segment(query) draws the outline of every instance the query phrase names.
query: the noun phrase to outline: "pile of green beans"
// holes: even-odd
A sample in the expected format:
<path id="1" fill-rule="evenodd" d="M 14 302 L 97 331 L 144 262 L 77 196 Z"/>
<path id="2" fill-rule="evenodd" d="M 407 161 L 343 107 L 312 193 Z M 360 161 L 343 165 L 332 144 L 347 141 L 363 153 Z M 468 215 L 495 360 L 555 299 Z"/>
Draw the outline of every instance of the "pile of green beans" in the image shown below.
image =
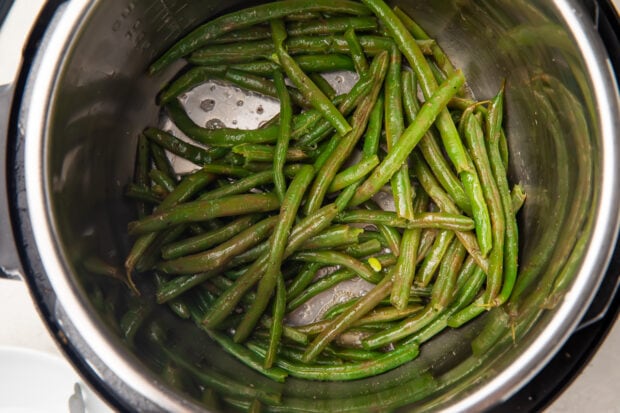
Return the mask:
<path id="1" fill-rule="evenodd" d="M 139 139 L 134 180 L 127 188 L 127 196 L 136 201 L 138 218 L 127 226 L 134 243 L 125 261 L 126 281 L 138 295 L 150 290 L 142 287 L 153 280 L 156 302 L 168 305 L 178 316 L 191 319 L 229 353 L 265 376 L 282 383 L 289 376 L 312 380 L 353 380 L 384 373 L 414 359 L 433 336 L 448 328 L 457 328 L 482 313 L 507 302 L 517 281 L 518 243 L 516 215 L 526 197 L 519 185 L 511 188 L 506 174 L 509 162 L 503 126 L 504 84 L 490 100 L 477 101 L 466 95 L 465 78 L 439 46 L 411 17 L 379 0 L 288 0 L 268 3 L 221 16 L 195 29 L 153 63 L 149 73 L 157 73 L 182 57 L 189 65 L 159 93 L 162 109 L 189 140 L 155 128 L 147 128 Z M 278 117 L 256 130 L 206 129 L 195 124 L 176 97 L 213 78 L 278 99 L 281 108 Z M 359 277 L 368 284 L 366 293 L 336 304 L 308 325 L 288 325 L 287 315 L 337 285 Z M 358 80 L 350 91 L 339 96 L 321 74 L 337 70 L 356 72 Z M 197 164 L 197 170 L 186 175 L 176 174 L 166 155 L 167 151 Z M 380 209 L 375 200 L 393 198 L 394 208 Z M 272 404 L 270 397 L 258 397 L 247 403 Z M 353 333 L 359 337 L 353 343 L 342 338 Z"/>

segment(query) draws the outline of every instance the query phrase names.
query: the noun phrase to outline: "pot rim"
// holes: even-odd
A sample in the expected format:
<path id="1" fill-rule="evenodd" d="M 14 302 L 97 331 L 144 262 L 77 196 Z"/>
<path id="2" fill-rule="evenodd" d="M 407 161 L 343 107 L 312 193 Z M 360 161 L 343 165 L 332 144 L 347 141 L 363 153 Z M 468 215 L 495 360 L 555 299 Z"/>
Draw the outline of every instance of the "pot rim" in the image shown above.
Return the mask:
<path id="1" fill-rule="evenodd" d="M 63 63 L 71 47 L 76 32 L 86 23 L 91 12 L 97 4 L 96 0 L 69 1 L 59 9 L 48 29 L 48 34 L 40 48 L 27 83 L 19 118 L 24 131 L 24 161 L 28 225 L 32 226 L 36 250 L 59 304 L 63 307 L 70 322 L 81 335 L 97 357 L 127 385 L 146 398 L 168 411 L 191 411 L 201 408 L 189 401 L 180 401 L 178 394 L 157 380 L 154 374 L 139 368 L 133 355 L 108 334 L 97 317 L 88 309 L 89 305 L 76 282 L 72 279 L 70 267 L 57 243 L 58 239 L 48 191 L 47 166 L 45 144 L 48 140 L 50 117 L 47 108 L 52 107 Z M 463 399 L 448 407 L 442 406 L 446 411 L 482 410 L 506 399 L 534 375 L 557 351 L 572 332 L 593 298 L 604 275 L 616 241 L 620 224 L 620 175 L 616 172 L 620 159 L 620 145 L 615 141 L 620 132 L 620 99 L 611 64 L 601 41 L 576 0 L 554 1 L 571 32 L 584 61 L 597 108 L 602 111 L 598 119 L 601 152 L 599 162 L 600 193 L 596 203 L 596 217 L 586 253 L 574 283 L 558 306 L 543 332 L 532 340 L 522 354 L 507 368 Z"/>

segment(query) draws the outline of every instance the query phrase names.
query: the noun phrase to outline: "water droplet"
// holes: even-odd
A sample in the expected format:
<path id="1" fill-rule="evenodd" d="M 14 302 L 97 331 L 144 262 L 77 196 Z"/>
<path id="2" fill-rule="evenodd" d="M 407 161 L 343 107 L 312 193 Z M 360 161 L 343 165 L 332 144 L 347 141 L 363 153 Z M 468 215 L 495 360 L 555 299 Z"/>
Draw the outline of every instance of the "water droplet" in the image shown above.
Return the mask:
<path id="1" fill-rule="evenodd" d="M 240 107 L 244 105 L 244 101 L 242 100 L 238 100 L 236 103 L 237 106 Z"/>
<path id="2" fill-rule="evenodd" d="M 219 119 L 215 118 L 206 122 L 205 127 L 205 128 L 210 129 L 220 129 L 225 127 L 226 125 Z"/>
<path id="3" fill-rule="evenodd" d="M 217 86 L 214 85 L 210 86 L 210 91 L 215 91 L 216 87 Z"/>
<path id="4" fill-rule="evenodd" d="M 212 99 L 206 99 L 201 102 L 200 106 L 203 111 L 208 112 L 213 110 L 216 102 Z"/>
<path id="5" fill-rule="evenodd" d="M 232 123 L 233 125 L 237 125 L 238 123 L 238 121 L 237 120 L 233 120 Z"/>
<path id="6" fill-rule="evenodd" d="M 256 113 L 260 115 L 264 113 L 264 110 L 262 106 L 258 106 L 257 110 L 256 108 Z"/>
<path id="7" fill-rule="evenodd" d="M 341 76 L 339 75 L 335 77 L 336 82 L 338 83 L 342 83 L 344 82 L 344 78 Z"/>

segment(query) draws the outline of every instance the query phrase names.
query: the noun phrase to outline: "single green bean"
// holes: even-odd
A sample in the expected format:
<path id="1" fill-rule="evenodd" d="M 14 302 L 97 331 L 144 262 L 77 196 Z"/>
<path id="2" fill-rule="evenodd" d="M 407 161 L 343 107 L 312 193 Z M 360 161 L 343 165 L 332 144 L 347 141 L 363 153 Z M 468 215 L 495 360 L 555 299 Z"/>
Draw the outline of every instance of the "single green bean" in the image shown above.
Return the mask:
<path id="1" fill-rule="evenodd" d="M 333 54 L 320 54 L 298 55 L 293 57 L 303 71 L 307 73 L 319 73 L 346 70 L 353 70 L 354 66 L 350 57 L 343 54 L 331 53 Z M 281 70 L 279 64 L 270 60 L 260 61 L 254 61 L 229 65 L 228 68 L 263 76 L 272 76 L 274 70 Z M 224 65 L 223 68 L 222 75 L 226 68 Z"/>
<path id="2" fill-rule="evenodd" d="M 125 196 L 134 200 L 147 203 L 158 205 L 161 201 L 161 197 L 156 194 L 151 190 L 141 186 L 132 183 L 126 186 L 124 193 Z"/>
<path id="3" fill-rule="evenodd" d="M 320 263 L 324 265 L 340 265 L 351 270 L 352 271 L 363 279 L 372 283 L 377 283 L 383 278 L 382 275 L 376 272 L 367 265 L 350 256 L 337 251 L 304 251 L 292 255 L 290 259 L 306 262 L 313 262 Z"/>
<path id="4" fill-rule="evenodd" d="M 220 66 L 218 67 L 193 67 L 175 79 L 162 90 L 158 96 L 158 102 L 160 105 L 164 105 L 172 101 L 181 94 L 190 90 L 197 86 L 207 82 L 212 79 L 219 79 L 226 71 L 226 66 Z"/>
<path id="5" fill-rule="evenodd" d="M 454 239 L 450 245 L 440 266 L 431 294 L 431 301 L 430 305 L 435 307 L 438 310 L 443 310 L 449 305 L 457 291 L 455 287 L 461 266 L 465 257 L 466 251 L 458 239 Z"/>
<path id="6" fill-rule="evenodd" d="M 154 214 L 141 220 L 130 222 L 128 226 L 129 234 L 136 235 L 159 231 L 179 224 L 204 221 L 212 218 L 237 215 L 258 212 L 267 212 L 278 208 L 280 204 L 277 198 L 274 194 L 250 194 L 248 195 L 235 195 L 214 200 L 204 201 L 194 201 L 185 203 L 166 210 L 158 211 Z"/>
<path id="7" fill-rule="evenodd" d="M 198 126 L 193 121 L 185 112 L 179 102 L 171 101 L 166 105 L 166 109 L 170 117 L 179 129 L 190 138 L 206 145 L 230 147 L 243 143 L 273 143 L 277 141 L 279 127 L 275 125 L 262 129 L 248 130 L 224 128 L 214 129 L 209 129 Z"/>
<path id="8" fill-rule="evenodd" d="M 420 243 L 422 229 L 406 229 L 403 233 L 400 249 L 403 252 L 399 255 L 394 274 L 393 287 L 391 293 L 391 302 L 395 308 L 401 310 L 405 308 L 409 301 L 411 286 L 415 277 L 415 269 L 417 261 L 417 255 Z M 424 192 L 420 192 L 415 198 L 414 213 L 416 216 L 426 210 L 428 205 L 428 197 Z"/>
<path id="9" fill-rule="evenodd" d="M 233 153 L 239 154 L 244 158 L 246 162 L 274 162 L 276 150 L 275 146 L 256 144 L 241 144 L 232 148 Z M 302 161 L 308 159 L 309 157 L 308 153 L 298 148 L 288 148 L 285 152 L 285 160 L 288 162 L 293 162 Z"/>
<path id="10" fill-rule="evenodd" d="M 275 298 L 273 308 L 273 321 L 271 324 L 269 338 L 269 346 L 265 358 L 263 366 L 266 368 L 272 368 L 278 349 L 282 335 L 283 320 L 286 307 L 286 288 L 281 274 L 278 274 L 277 278 Z"/>
<path id="11" fill-rule="evenodd" d="M 453 231 L 440 230 L 433 244 L 429 250 L 417 273 L 416 280 L 416 284 L 423 287 L 428 285 L 431 281 L 441 262 L 450 244 L 456 235 Z"/>
<path id="12" fill-rule="evenodd" d="M 402 93 L 401 79 L 402 57 L 398 48 L 394 45 L 390 51 L 390 64 L 385 81 L 385 131 L 388 153 L 392 150 L 394 146 L 401 137 L 404 131 L 404 123 Z M 395 209 L 398 216 L 411 220 L 414 216 L 412 202 L 413 193 L 409 177 L 407 161 L 405 161 L 391 179 L 391 185 Z"/>
<path id="13" fill-rule="evenodd" d="M 293 112 L 291 102 L 291 97 L 285 84 L 283 74 L 279 71 L 275 71 L 273 75 L 278 97 L 280 101 L 280 127 L 273 160 L 273 169 L 275 190 L 281 202 L 283 201 L 286 191 L 286 183 L 283 170 L 286 162 L 288 147 L 291 135 L 292 121 Z"/>
<path id="14" fill-rule="evenodd" d="M 151 75 L 160 71 L 176 60 L 188 54 L 202 46 L 212 39 L 219 37 L 223 34 L 293 14 L 299 11 L 326 12 L 331 11 L 356 15 L 365 15 L 369 13 L 365 7 L 355 2 L 344 0 L 286 0 L 260 5 L 224 15 L 209 22 L 199 27 L 179 41 L 169 49 L 148 68 Z"/>
<path id="15" fill-rule="evenodd" d="M 360 243 L 346 246 L 342 251 L 345 254 L 357 259 L 368 257 L 374 254 L 381 252 L 383 248 L 380 242 L 375 239 L 373 239 Z"/>
<path id="16" fill-rule="evenodd" d="M 228 69 L 224 75 L 225 79 L 242 88 L 268 96 L 280 99 L 280 95 L 274 83 L 266 78 L 234 69 Z M 309 103 L 300 93 L 297 89 L 285 86 L 292 102 L 302 107 L 310 107 Z M 280 69 L 277 69 L 273 72 L 280 72 Z"/>
<path id="17" fill-rule="evenodd" d="M 312 81 L 327 98 L 333 102 L 337 95 L 336 91 L 330 83 L 319 73 L 309 73 L 308 76 Z"/>
<path id="18" fill-rule="evenodd" d="M 416 344 L 410 344 L 397 350 L 382 354 L 379 358 L 371 361 L 363 361 L 351 363 L 347 363 L 341 366 L 331 366 L 309 365 L 291 362 L 283 359 L 275 363 L 280 367 L 289 372 L 290 376 L 311 380 L 322 380 L 337 381 L 354 380 L 380 374 L 393 369 L 416 358 L 420 352 Z M 259 354 L 264 354 L 265 350 L 253 343 L 250 343 L 250 347 Z"/>
<path id="19" fill-rule="evenodd" d="M 270 241 L 271 249 L 268 257 L 264 274 L 259 283 L 257 297 L 246 313 L 242 321 L 236 330 L 234 337 L 235 342 L 243 342 L 249 335 L 266 308 L 274 289 L 284 256 L 287 240 L 303 196 L 314 174 L 314 168 L 308 164 L 302 168 L 292 181 L 286 193 L 280 209 L 279 219 Z"/>
<path id="20" fill-rule="evenodd" d="M 341 213 L 336 221 L 343 223 L 381 224 L 399 228 L 430 228 L 445 229 L 455 231 L 467 231 L 474 228 L 474 223 L 471 218 L 456 214 L 444 213 L 418 213 L 414 219 L 409 220 L 398 217 L 395 212 L 387 211 L 375 211 L 356 210 Z"/>
<path id="21" fill-rule="evenodd" d="M 365 159 L 360 160 L 358 163 L 338 173 L 334 178 L 328 192 L 332 193 L 341 190 L 359 180 L 364 178 L 371 170 L 379 164 L 379 159 L 375 154 Z"/>
<path id="22" fill-rule="evenodd" d="M 344 32 L 344 37 L 348 44 L 355 68 L 356 72 L 361 76 L 367 72 L 369 68 L 368 63 L 364 54 L 363 49 L 357 37 L 355 32 L 355 28 L 350 27 Z"/>
<path id="23" fill-rule="evenodd" d="M 156 170 L 163 174 L 170 180 L 176 184 L 177 179 L 176 177 L 176 173 L 170 162 L 170 161 L 166 154 L 165 149 L 154 142 L 151 142 L 150 148 L 153 161 L 155 165 Z"/>
<path id="24" fill-rule="evenodd" d="M 380 94 L 370 115 L 367 128 L 365 133 L 362 153 L 364 158 L 369 158 L 377 155 L 383 124 L 383 116 L 384 112 L 383 108 L 384 104 L 384 95 Z"/>

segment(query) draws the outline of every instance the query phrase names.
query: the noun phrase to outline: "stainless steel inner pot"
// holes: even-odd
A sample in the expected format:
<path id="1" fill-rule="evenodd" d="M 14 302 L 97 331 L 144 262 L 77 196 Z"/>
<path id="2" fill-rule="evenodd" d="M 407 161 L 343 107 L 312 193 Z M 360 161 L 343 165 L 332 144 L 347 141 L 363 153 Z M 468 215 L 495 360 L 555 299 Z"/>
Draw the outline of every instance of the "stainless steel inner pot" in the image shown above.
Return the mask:
<path id="1" fill-rule="evenodd" d="M 462 329 L 446 332 L 422 347 L 419 359 L 379 377 L 347 383 L 312 383 L 291 379 L 282 386 L 257 375 L 223 352 L 189 322 L 180 322 L 162 310 L 158 317 L 169 330 L 169 345 L 185 358 L 178 369 L 189 363 L 222 375 L 211 390 L 193 383 L 166 380 L 158 351 L 148 344 L 145 330 L 130 347 L 119 336 L 119 317 L 133 298 L 109 279 L 89 272 L 84 260 L 94 255 L 120 264 L 130 244 L 124 230 L 134 211 L 123 196 L 123 186 L 131 180 L 137 136 L 145 126 L 160 122 L 154 96 L 181 66 L 181 62 L 155 78 L 145 75 L 146 66 L 175 40 L 205 19 L 254 2 L 214 1 L 83 0 L 66 2 L 56 11 L 30 73 L 19 117 L 18 171 L 15 184 L 22 231 L 31 235 L 33 243 L 24 253 L 31 262 L 29 282 L 46 284 L 50 310 L 63 334 L 57 333 L 84 373 L 120 405 L 141 411 L 211 409 L 214 394 L 220 399 L 219 408 L 228 409 L 223 398 L 242 406 L 247 403 L 224 384 L 249 386 L 267 394 L 283 394 L 279 411 L 449 410 L 479 410 L 498 404 L 515 391 L 549 359 L 575 327 L 599 285 L 618 233 L 618 154 L 618 95 L 606 54 L 588 18 L 575 0 L 487 0 L 395 1 L 441 43 L 457 67 L 462 68 L 477 99 L 492 97 L 503 80 L 507 80 L 506 130 L 511 151 L 510 174 L 513 183 L 521 182 L 529 198 L 520 215 L 521 282 L 532 281 L 511 313 L 493 311 Z M 480 334 L 488 334 L 491 325 L 495 336 L 481 354 L 472 354 L 470 342 Z"/>

